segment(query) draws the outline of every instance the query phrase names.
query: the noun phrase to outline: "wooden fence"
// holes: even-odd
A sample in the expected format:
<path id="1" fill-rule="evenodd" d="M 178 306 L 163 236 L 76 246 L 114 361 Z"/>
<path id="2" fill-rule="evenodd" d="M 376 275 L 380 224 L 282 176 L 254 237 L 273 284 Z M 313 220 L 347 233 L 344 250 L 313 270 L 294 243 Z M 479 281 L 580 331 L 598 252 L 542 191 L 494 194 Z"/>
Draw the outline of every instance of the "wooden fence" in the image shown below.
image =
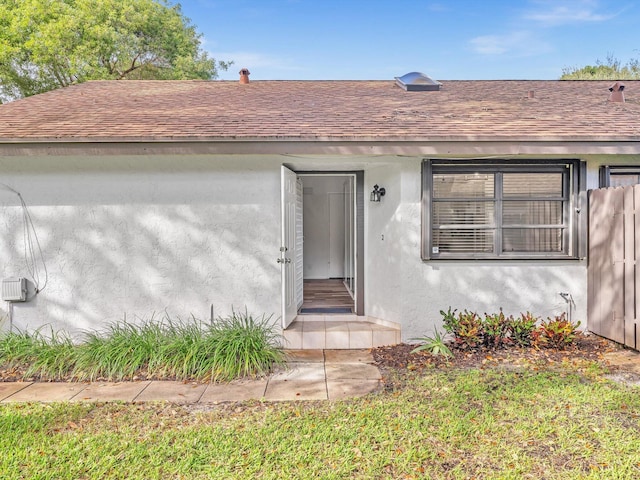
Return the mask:
<path id="1" fill-rule="evenodd" d="M 640 256 L 640 185 L 626 187 L 606 188 L 591 191 L 589 199 L 588 313 L 588 327 L 592 332 L 637 350 L 640 348 L 638 318 L 640 310 L 640 269 L 637 265 L 637 260 Z"/>

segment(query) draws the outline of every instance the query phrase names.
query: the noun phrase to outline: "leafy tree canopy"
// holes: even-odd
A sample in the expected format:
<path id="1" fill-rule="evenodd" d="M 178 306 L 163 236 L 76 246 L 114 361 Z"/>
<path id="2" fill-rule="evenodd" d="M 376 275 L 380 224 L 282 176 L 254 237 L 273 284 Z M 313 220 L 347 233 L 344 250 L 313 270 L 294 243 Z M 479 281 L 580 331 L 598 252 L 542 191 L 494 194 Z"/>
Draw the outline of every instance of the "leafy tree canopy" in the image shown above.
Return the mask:
<path id="1" fill-rule="evenodd" d="M 622 65 L 620 61 L 611 55 L 608 55 L 605 63 L 598 60 L 594 66 L 588 65 L 580 68 L 576 67 L 568 67 L 563 69 L 561 80 L 623 80 L 640 79 L 640 59 L 632 59 L 627 63 Z"/>
<path id="2" fill-rule="evenodd" d="M 164 0 L 0 0 L 0 99 L 9 100 L 35 94 L 89 80 L 104 79 L 215 79 L 219 69 L 226 70 L 230 64 L 210 58 L 201 48 L 200 35 L 182 13 L 179 5 L 172 5 Z"/>

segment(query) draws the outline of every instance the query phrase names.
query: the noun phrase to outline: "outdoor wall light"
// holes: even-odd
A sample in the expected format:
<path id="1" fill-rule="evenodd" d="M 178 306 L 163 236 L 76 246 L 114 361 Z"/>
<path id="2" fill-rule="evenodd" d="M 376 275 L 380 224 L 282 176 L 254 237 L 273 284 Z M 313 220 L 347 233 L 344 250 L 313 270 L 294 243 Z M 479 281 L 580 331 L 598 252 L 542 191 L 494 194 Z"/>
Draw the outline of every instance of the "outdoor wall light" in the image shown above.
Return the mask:
<path id="1" fill-rule="evenodd" d="M 373 202 L 379 202 L 381 201 L 381 197 L 385 195 L 386 191 L 384 187 L 380 187 L 376 184 L 375 186 L 374 184 L 373 190 L 370 195 L 370 201 Z"/>

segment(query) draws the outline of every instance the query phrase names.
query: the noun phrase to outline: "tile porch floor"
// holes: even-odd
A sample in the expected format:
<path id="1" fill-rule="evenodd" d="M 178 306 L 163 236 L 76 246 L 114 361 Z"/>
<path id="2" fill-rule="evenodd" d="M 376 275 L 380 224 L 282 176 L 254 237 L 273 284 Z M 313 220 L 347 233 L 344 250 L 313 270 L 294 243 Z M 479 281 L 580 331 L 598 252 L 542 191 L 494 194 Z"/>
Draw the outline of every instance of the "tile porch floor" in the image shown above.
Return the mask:
<path id="1" fill-rule="evenodd" d="M 289 327 L 284 331 L 285 349 L 364 349 L 401 343 L 401 334 L 399 326 L 392 324 L 380 324 L 374 319 L 352 315 L 299 315 Z"/>
<path id="2" fill-rule="evenodd" d="M 301 349 L 305 350 L 316 349 L 366 349 L 380 346 L 397 344 L 401 342 L 400 326 L 394 323 L 381 321 L 373 318 L 351 314 L 310 314 L 308 315 L 298 315 L 292 324 L 283 332 L 285 340 L 285 348 L 293 350 Z M 353 308 L 353 299 L 341 279 L 329 279 L 327 280 L 304 280 L 304 302 L 301 308 L 320 308 L 343 307 Z"/>

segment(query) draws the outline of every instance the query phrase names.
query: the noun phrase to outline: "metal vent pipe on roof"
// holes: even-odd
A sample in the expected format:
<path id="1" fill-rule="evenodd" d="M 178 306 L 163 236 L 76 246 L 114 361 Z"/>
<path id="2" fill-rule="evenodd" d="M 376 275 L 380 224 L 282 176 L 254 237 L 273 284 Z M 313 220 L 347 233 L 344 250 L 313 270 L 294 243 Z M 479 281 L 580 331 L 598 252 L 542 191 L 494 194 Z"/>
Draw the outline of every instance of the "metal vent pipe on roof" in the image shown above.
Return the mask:
<path id="1" fill-rule="evenodd" d="M 248 69 L 244 68 L 242 69 L 241 69 L 239 73 L 240 75 L 239 83 L 242 84 L 248 84 L 249 82 L 249 77 L 250 73 Z"/>
<path id="2" fill-rule="evenodd" d="M 609 87 L 609 90 L 611 93 L 607 101 L 623 103 L 625 102 L 623 91 L 625 87 L 622 83 L 618 81 Z"/>

